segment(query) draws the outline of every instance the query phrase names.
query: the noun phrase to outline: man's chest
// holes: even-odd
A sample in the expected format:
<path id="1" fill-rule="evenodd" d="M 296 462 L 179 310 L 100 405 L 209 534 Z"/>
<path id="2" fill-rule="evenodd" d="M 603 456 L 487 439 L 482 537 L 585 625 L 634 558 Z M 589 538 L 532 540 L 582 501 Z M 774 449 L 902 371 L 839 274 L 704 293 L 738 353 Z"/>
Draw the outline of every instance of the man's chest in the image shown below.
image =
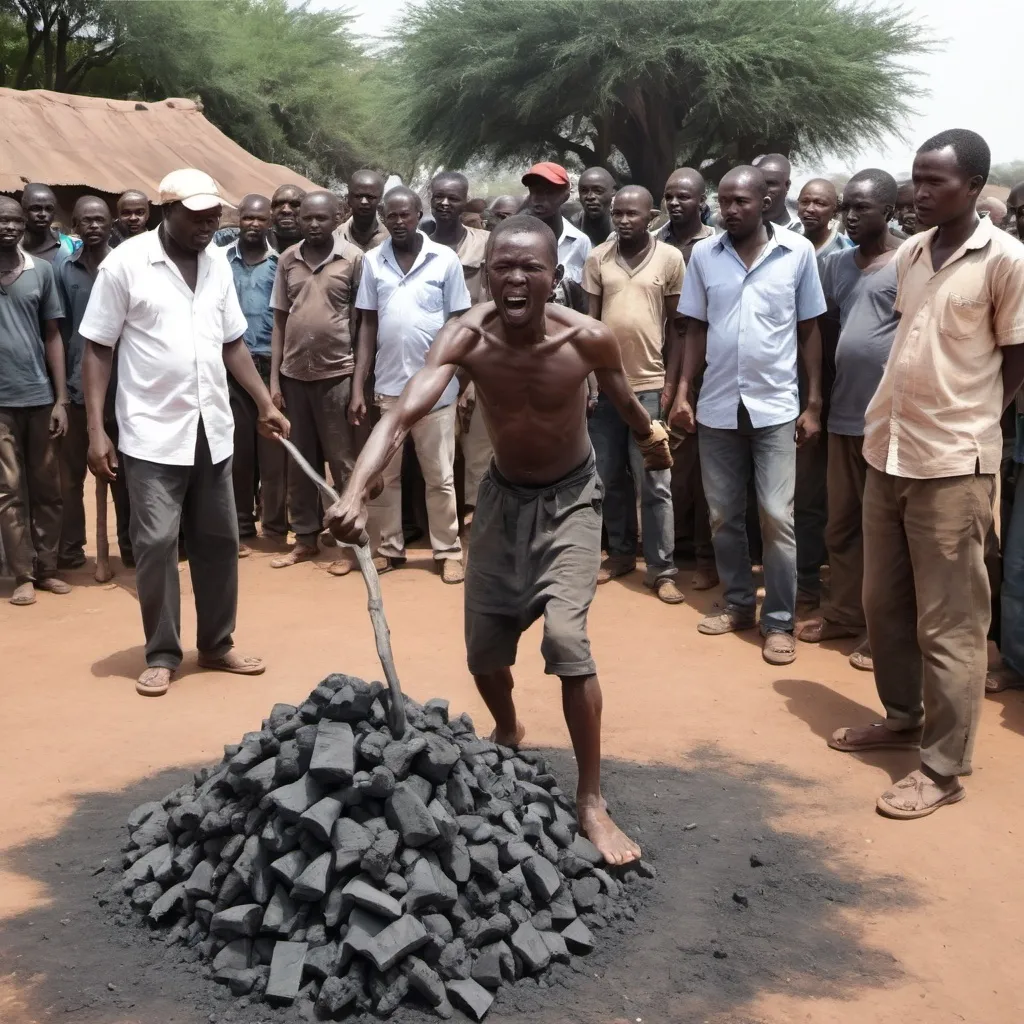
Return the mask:
<path id="1" fill-rule="evenodd" d="M 286 272 L 286 293 L 293 313 L 315 315 L 319 312 L 347 313 L 354 298 L 354 267 L 343 261 L 335 261 L 312 272 L 306 264 L 299 262 L 293 263 Z"/>

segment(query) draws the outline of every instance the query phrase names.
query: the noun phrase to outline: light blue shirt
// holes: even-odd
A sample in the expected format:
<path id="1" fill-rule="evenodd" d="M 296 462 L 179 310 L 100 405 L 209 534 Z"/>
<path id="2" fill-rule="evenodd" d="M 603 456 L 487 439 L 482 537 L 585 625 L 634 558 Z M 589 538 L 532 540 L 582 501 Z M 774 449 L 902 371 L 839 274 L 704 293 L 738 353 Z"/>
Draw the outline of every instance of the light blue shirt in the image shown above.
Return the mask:
<path id="1" fill-rule="evenodd" d="M 697 422 L 715 429 L 737 429 L 738 406 L 741 399 L 755 428 L 781 425 L 799 417 L 796 323 L 820 316 L 826 309 L 812 243 L 793 232 L 774 226 L 768 244 L 749 270 L 735 251 L 728 233 L 701 241 L 694 247 L 685 278 L 677 312 L 707 323 L 707 364 L 696 412 Z"/>
<path id="2" fill-rule="evenodd" d="M 424 367 L 426 355 L 440 329 L 451 315 L 468 310 L 472 304 L 458 256 L 450 247 L 437 244 L 420 232 L 424 245 L 407 275 L 397 263 L 391 238 L 365 254 L 356 304 L 357 309 L 376 311 L 378 316 L 377 346 L 375 365 L 375 392 L 386 396 L 398 396 L 413 375 Z M 453 379 L 434 408 L 449 406 L 458 396 L 459 380 Z"/>
<path id="3" fill-rule="evenodd" d="M 268 245 L 265 258 L 255 265 L 247 265 L 239 252 L 238 241 L 230 242 L 226 250 L 226 257 L 231 267 L 237 296 L 248 325 L 243 339 L 252 356 L 271 357 L 271 339 L 275 313 L 269 304 L 274 286 L 279 257 L 278 253 Z"/>

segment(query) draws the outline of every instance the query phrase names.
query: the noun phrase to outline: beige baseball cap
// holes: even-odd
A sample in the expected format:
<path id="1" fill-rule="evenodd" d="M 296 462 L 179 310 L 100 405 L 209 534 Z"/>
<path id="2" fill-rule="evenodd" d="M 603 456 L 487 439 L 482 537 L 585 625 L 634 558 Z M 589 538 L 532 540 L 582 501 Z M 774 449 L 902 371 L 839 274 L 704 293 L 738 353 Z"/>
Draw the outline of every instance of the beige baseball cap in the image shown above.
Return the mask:
<path id="1" fill-rule="evenodd" d="M 179 202 L 192 211 L 204 211 L 219 206 L 236 207 L 224 199 L 215 180 L 203 171 L 192 168 L 183 168 L 170 173 L 159 183 L 160 204 Z"/>

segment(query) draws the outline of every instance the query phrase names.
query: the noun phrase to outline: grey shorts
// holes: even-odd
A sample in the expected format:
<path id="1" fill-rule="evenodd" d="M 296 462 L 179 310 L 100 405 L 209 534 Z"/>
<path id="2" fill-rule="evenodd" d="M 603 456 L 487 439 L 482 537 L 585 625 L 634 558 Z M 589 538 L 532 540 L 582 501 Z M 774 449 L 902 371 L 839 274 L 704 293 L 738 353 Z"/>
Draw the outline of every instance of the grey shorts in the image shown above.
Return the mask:
<path id="1" fill-rule="evenodd" d="M 589 608 L 596 590 L 601 554 L 602 505 L 603 491 L 592 453 L 586 462 L 559 481 L 536 489 L 505 481 L 493 463 L 482 480 L 473 519 L 465 586 L 465 631 L 469 671 L 475 674 L 486 674 L 515 664 L 519 636 L 543 614 L 545 620 L 542 647 L 546 673 L 565 677 L 586 676 L 596 672 L 586 628 Z"/>

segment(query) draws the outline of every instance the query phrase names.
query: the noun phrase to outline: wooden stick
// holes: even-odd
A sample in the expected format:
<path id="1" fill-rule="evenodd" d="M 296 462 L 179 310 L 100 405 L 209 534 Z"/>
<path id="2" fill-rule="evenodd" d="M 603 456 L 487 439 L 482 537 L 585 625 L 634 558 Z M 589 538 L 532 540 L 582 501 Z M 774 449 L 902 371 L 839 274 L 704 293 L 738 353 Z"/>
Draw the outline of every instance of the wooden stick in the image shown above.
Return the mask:
<path id="1" fill-rule="evenodd" d="M 108 514 L 108 481 L 104 478 L 97 475 L 95 488 L 96 498 L 96 548 L 97 552 L 96 567 L 94 577 L 98 583 L 107 583 L 113 576 L 109 563 Z"/>
<path id="2" fill-rule="evenodd" d="M 389 726 L 393 737 L 400 740 L 406 729 L 406 715 L 403 696 L 392 652 L 389 627 L 384 612 L 379 578 L 369 547 L 369 539 L 365 532 L 359 545 L 338 543 L 354 550 L 368 595 L 367 606 L 374 633 L 378 655 L 390 693 Z M 317 485 L 326 499 L 333 505 L 339 500 L 339 495 L 286 438 L 278 437 L 281 443 L 304 474 Z"/>

